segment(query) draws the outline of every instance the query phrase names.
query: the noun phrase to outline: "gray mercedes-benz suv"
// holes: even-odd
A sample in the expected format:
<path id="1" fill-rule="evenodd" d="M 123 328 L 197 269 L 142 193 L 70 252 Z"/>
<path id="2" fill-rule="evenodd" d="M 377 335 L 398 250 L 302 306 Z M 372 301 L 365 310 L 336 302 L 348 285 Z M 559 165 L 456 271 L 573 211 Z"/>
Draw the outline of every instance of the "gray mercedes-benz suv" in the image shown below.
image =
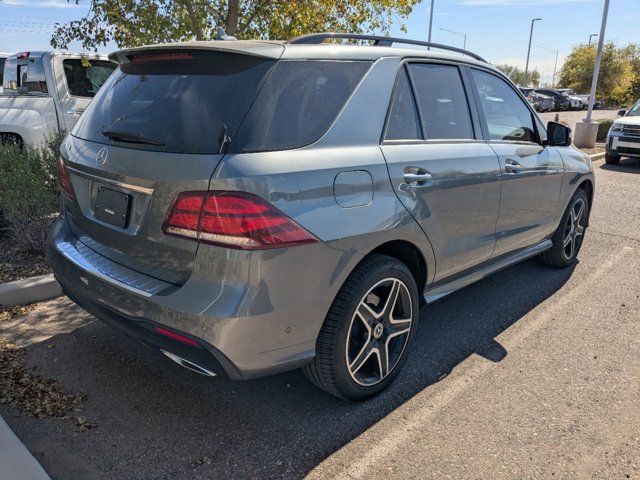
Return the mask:
<path id="1" fill-rule="evenodd" d="M 285 42 L 259 41 L 188 42 L 122 50 L 109 57 L 119 65 L 62 145 L 59 172 L 64 208 L 50 236 L 49 259 L 65 293 L 89 312 L 159 350 L 179 364 L 206 375 L 248 379 L 300 367 L 318 387 L 343 398 L 362 399 L 378 393 L 395 378 L 407 356 L 418 324 L 418 308 L 496 271 L 537 254 L 544 263 L 562 268 L 573 264 L 583 241 L 594 190 L 594 176 L 588 157 L 571 147 L 570 129 L 550 122 L 546 129 L 521 93 L 503 74 L 472 53 L 433 44 L 430 49 L 400 48 L 400 43 L 428 44 L 382 37 L 314 33 Z"/>

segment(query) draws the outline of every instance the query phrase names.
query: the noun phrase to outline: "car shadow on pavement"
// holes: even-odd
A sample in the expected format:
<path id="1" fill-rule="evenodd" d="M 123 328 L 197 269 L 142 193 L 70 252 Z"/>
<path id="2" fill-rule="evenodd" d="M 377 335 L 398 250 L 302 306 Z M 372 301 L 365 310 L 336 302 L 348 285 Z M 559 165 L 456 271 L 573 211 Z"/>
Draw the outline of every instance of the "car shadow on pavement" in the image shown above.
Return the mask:
<path id="1" fill-rule="evenodd" d="M 625 173 L 640 173 L 640 158 L 635 158 L 623 157 L 618 165 L 609 164 L 605 163 L 601 164 L 599 168 L 605 170 L 618 172 Z"/>
<path id="2" fill-rule="evenodd" d="M 67 388 L 88 395 L 84 415 L 98 427 L 83 433 L 77 433 L 73 422 L 59 419 L 40 420 L 12 414 L 7 420 L 54 478 L 81 479 L 282 478 L 301 478 L 326 458 L 414 396 L 444 378 L 467 357 L 476 354 L 495 362 L 501 362 L 508 354 L 496 337 L 561 288 L 571 275 L 572 269 L 550 269 L 532 260 L 503 271 L 422 309 L 420 323 L 411 354 L 396 381 L 378 397 L 363 403 L 348 403 L 334 398 L 315 388 L 297 371 L 248 382 L 233 382 L 222 379 L 209 379 L 183 369 L 156 353 L 89 317 L 83 325 L 29 346 L 28 362 Z M 65 302 L 66 308 L 54 314 L 62 317 L 80 314 L 75 306 Z"/>

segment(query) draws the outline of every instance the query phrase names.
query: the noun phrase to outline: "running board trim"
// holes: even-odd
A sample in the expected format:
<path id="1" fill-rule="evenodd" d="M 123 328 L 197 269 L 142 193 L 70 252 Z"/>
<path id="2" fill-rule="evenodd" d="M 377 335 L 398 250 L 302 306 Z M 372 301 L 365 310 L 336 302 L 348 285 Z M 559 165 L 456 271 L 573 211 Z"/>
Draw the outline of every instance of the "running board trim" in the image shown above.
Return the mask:
<path id="1" fill-rule="evenodd" d="M 552 240 L 546 240 L 536 245 L 535 245 L 486 267 L 448 283 L 437 287 L 424 293 L 424 298 L 427 303 L 433 302 L 482 279 L 498 271 L 506 268 L 539 254 L 553 246 Z"/>

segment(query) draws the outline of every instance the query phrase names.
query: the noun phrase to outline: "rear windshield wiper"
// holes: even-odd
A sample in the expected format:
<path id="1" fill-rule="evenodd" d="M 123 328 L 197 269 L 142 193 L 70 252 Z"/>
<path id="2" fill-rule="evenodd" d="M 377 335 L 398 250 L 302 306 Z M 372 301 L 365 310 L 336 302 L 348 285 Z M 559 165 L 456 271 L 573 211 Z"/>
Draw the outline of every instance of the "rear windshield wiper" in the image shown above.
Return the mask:
<path id="1" fill-rule="evenodd" d="M 110 130 L 106 129 L 101 132 L 104 136 L 112 139 L 117 141 L 133 143 L 146 144 L 158 146 L 164 146 L 165 143 L 157 140 L 146 137 L 144 135 L 133 132 L 129 132 L 116 130 Z"/>

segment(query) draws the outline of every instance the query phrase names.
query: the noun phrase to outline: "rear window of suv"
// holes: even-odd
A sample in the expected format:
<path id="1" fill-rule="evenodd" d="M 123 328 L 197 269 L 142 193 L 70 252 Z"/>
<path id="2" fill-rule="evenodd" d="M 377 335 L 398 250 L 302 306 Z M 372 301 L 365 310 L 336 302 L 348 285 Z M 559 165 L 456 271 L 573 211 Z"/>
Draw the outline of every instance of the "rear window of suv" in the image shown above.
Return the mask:
<path id="1" fill-rule="evenodd" d="M 353 91 L 371 65 L 369 61 L 283 60 L 278 63 L 267 80 L 231 148 L 233 152 L 271 151 L 299 148 L 315 142 L 326 132 Z"/>
<path id="2" fill-rule="evenodd" d="M 130 62 L 123 63 L 100 90 L 71 133 L 78 138 L 141 149 L 177 153 L 207 154 L 219 153 L 234 134 L 252 103 L 274 61 L 260 57 L 223 52 L 188 50 L 171 51 L 149 50 L 130 57 Z"/>

